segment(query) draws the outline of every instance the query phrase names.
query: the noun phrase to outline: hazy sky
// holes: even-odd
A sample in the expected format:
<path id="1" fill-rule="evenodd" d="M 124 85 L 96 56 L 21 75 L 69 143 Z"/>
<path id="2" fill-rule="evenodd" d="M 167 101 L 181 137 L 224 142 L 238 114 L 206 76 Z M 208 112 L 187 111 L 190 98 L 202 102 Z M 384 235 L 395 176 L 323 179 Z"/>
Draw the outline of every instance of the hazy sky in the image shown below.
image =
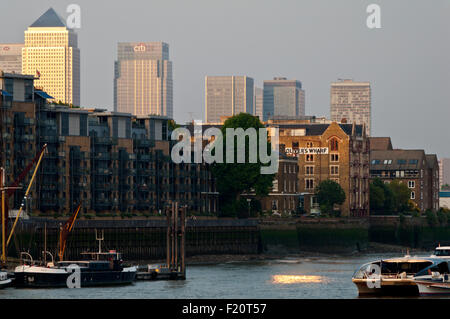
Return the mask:
<path id="1" fill-rule="evenodd" d="M 352 78 L 358 81 L 370 81 L 372 89 L 372 136 L 391 136 L 395 148 L 423 148 L 428 153 L 435 153 L 440 157 L 450 157 L 450 43 L 449 39 L 450 21 L 450 0 L 421 1 L 403 0 L 297 0 L 293 1 L 237 0 L 128 0 L 124 1 L 72 0 L 0 0 L 0 43 L 23 42 L 25 29 L 51 6 L 63 17 L 67 17 L 66 8 L 71 2 L 81 6 L 81 29 L 77 29 L 79 46 L 81 53 L 81 106 L 95 106 L 113 110 L 113 74 L 117 43 L 123 41 L 163 41 L 168 43 L 173 66 L 174 88 L 174 115 L 177 122 L 185 122 L 191 119 L 204 119 L 204 76 L 209 75 L 246 75 L 253 77 L 257 86 L 262 87 L 262 81 L 281 76 L 301 81 L 306 94 L 306 114 L 329 117 L 330 99 L 330 83 L 340 78 Z M 366 8 L 371 2 L 381 6 L 381 29 L 368 29 Z"/>

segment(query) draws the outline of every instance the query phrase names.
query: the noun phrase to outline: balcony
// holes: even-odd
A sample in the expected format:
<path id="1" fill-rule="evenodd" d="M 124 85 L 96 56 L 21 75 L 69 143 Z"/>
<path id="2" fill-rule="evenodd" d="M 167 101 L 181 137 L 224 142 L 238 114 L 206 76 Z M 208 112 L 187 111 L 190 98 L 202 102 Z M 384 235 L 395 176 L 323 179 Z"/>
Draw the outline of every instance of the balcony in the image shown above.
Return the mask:
<path id="1" fill-rule="evenodd" d="M 57 143 L 58 141 L 58 137 L 56 136 L 40 136 L 40 142 L 45 143 Z"/>
<path id="2" fill-rule="evenodd" d="M 1 123 L 5 125 L 11 125 L 12 123 L 12 119 L 10 117 L 7 117 L 3 118 Z"/>
<path id="3" fill-rule="evenodd" d="M 138 140 L 134 140 L 135 144 L 135 147 L 140 148 L 153 148 L 155 146 L 155 142 L 153 140 L 145 139 L 140 139 Z"/>
<path id="4" fill-rule="evenodd" d="M 79 176 L 88 175 L 89 173 L 87 168 L 85 168 L 77 166 L 72 166 L 70 172 L 71 170 L 71 175 Z"/>
<path id="5" fill-rule="evenodd" d="M 111 169 L 107 168 L 97 168 L 93 170 L 93 173 L 96 175 L 111 175 Z"/>
<path id="6" fill-rule="evenodd" d="M 93 144 L 110 145 L 117 145 L 117 138 L 107 137 L 94 137 L 92 138 Z"/>
<path id="7" fill-rule="evenodd" d="M 147 162 L 152 160 L 152 156 L 149 154 L 138 154 L 137 159 L 138 157 L 138 161 L 143 161 Z"/>
<path id="8" fill-rule="evenodd" d="M 91 157 L 96 160 L 100 160 L 107 161 L 111 160 L 111 155 L 108 153 L 95 153 L 94 155 L 93 153 Z"/>
<path id="9" fill-rule="evenodd" d="M 98 182 L 97 182 L 93 185 L 95 185 L 95 191 L 108 191 L 112 189 L 112 187 L 110 183 Z"/>

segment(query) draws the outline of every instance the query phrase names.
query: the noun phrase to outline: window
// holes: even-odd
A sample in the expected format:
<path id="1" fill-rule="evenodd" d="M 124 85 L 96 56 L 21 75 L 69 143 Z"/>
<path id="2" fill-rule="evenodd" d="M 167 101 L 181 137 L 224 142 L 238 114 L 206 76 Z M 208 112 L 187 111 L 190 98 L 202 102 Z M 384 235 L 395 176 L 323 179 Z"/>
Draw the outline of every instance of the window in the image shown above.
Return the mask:
<path id="1" fill-rule="evenodd" d="M 375 159 L 373 160 L 372 160 L 371 164 L 374 165 L 380 164 L 381 161 L 376 159 Z"/>
<path id="2" fill-rule="evenodd" d="M 391 159 L 387 160 L 389 159 L 385 159 L 383 163 L 384 165 L 388 165 L 392 164 L 392 160 Z"/>
<path id="3" fill-rule="evenodd" d="M 416 159 L 410 159 L 409 162 L 409 164 L 416 164 L 417 165 L 418 164 L 418 160 Z"/>
<path id="4" fill-rule="evenodd" d="M 398 159 L 397 162 L 397 164 L 402 165 L 406 164 L 408 162 L 404 159 Z"/>
<path id="5" fill-rule="evenodd" d="M 411 191 L 410 199 L 415 199 L 415 192 L 413 191 Z"/>
<path id="6" fill-rule="evenodd" d="M 314 173 L 314 166 L 305 166 L 305 175 L 313 175 Z"/>
<path id="7" fill-rule="evenodd" d="M 411 188 L 415 188 L 415 181 L 408 181 L 408 187 Z"/>
<path id="8" fill-rule="evenodd" d="M 313 189 L 314 187 L 314 179 L 307 178 L 306 180 L 305 178 L 305 189 Z"/>
<path id="9" fill-rule="evenodd" d="M 330 161 L 333 162 L 338 162 L 339 160 L 339 154 L 331 154 L 330 157 Z"/>
<path id="10" fill-rule="evenodd" d="M 306 146 L 307 144 L 307 148 L 312 148 L 313 147 L 313 143 L 311 142 L 307 142 Z"/>
<path id="11" fill-rule="evenodd" d="M 339 166 L 333 165 L 331 166 L 330 167 L 330 175 L 339 175 Z"/>
<path id="12" fill-rule="evenodd" d="M 335 138 L 334 138 L 330 140 L 330 150 L 333 151 L 338 151 L 338 140 Z"/>
<path id="13" fill-rule="evenodd" d="M 312 154 L 306 154 L 306 162 L 313 162 L 314 160 L 314 155 Z"/>

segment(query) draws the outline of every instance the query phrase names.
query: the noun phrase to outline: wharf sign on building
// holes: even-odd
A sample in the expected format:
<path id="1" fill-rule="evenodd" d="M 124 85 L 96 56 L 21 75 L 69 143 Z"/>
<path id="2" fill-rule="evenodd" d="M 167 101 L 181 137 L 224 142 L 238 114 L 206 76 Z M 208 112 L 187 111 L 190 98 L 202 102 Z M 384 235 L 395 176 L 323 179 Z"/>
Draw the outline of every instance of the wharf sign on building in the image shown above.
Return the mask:
<path id="1" fill-rule="evenodd" d="M 312 148 L 285 148 L 285 152 L 287 155 L 294 156 L 300 155 L 315 154 L 328 154 L 328 147 L 314 147 Z"/>

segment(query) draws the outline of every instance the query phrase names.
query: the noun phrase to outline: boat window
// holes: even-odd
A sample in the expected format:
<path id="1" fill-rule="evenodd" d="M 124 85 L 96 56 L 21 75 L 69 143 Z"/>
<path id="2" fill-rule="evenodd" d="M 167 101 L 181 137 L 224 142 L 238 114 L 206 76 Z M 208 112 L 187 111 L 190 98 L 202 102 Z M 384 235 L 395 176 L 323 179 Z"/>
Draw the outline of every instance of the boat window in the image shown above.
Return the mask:
<path id="1" fill-rule="evenodd" d="M 425 261 L 423 262 L 383 262 L 382 265 L 381 270 L 382 274 L 390 275 L 397 274 L 402 272 L 406 272 L 408 274 L 415 274 L 432 264 L 430 261 Z"/>
<path id="2" fill-rule="evenodd" d="M 439 273 L 443 274 L 446 273 L 448 274 L 449 273 L 449 269 L 448 262 L 443 262 L 439 264 L 438 263 L 437 269 L 438 267 Z"/>
<path id="3" fill-rule="evenodd" d="M 435 254 L 435 256 L 450 256 L 450 251 L 446 249 L 436 249 Z"/>

